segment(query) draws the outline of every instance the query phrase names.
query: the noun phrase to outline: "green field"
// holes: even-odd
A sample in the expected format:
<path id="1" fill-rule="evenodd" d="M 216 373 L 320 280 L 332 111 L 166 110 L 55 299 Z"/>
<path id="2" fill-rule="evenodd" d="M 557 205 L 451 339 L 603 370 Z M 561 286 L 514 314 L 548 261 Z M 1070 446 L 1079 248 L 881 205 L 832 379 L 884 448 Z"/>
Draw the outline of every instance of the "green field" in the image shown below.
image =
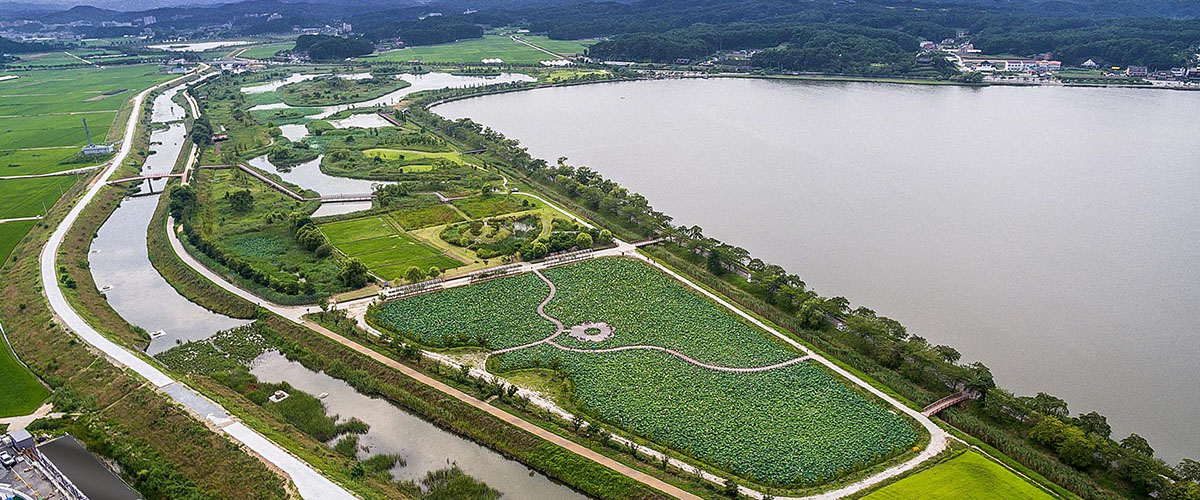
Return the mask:
<path id="1" fill-rule="evenodd" d="M 0 150 L 0 176 L 8 176 L 50 173 L 54 172 L 79 168 L 95 164 L 90 162 L 73 162 L 79 152 L 79 147 L 70 146 L 61 148 L 17 150 Z"/>
<path id="2" fill-rule="evenodd" d="M 418 61 L 430 63 L 479 64 L 484 59 L 500 58 L 507 64 L 528 65 L 537 65 L 540 61 L 556 59 L 544 52 L 512 40 L 508 36 L 494 35 L 486 35 L 480 39 L 471 39 L 445 44 L 409 47 L 362 58 L 367 60 L 380 61 Z"/>
<path id="3" fill-rule="evenodd" d="M 3 138 L 4 149 L 19 149 L 47 147 L 84 146 L 87 142 L 82 119 L 87 118 L 88 127 L 92 132 L 93 141 L 102 143 L 115 117 L 116 112 L 101 112 L 82 115 L 64 115 L 20 116 L 0 118 L 0 134 Z"/>
<path id="4" fill-rule="evenodd" d="M 907 500 L 919 498 L 926 500 L 1052 500 L 1054 497 L 994 462 L 973 451 L 969 451 L 957 457 L 880 489 L 867 496 L 863 500 Z"/>
<path id="5" fill-rule="evenodd" d="M 520 197 L 509 195 L 486 195 L 457 200 L 450 202 L 472 218 L 479 219 L 515 212 L 534 209 L 543 206 L 531 198 Z M 528 204 L 521 203 L 526 200 Z"/>
<path id="6" fill-rule="evenodd" d="M 263 59 L 271 58 L 277 52 L 281 50 L 291 50 L 295 45 L 294 41 L 283 42 L 260 45 L 251 47 L 240 54 L 240 58 Z"/>
<path id="7" fill-rule="evenodd" d="M 566 56 L 583 54 L 588 46 L 593 44 L 595 40 L 554 40 L 544 36 L 539 35 L 523 36 L 523 38 L 528 42 L 555 53 Z"/>
<path id="8" fill-rule="evenodd" d="M 18 75 L 18 79 L 0 81 L 0 116 L 38 116 L 47 114 L 88 111 L 115 111 L 138 91 L 160 82 L 168 80 L 175 75 L 160 74 L 158 65 L 133 65 L 99 69 L 90 67 L 77 69 L 0 72 L 0 75 Z M 89 124 L 95 136 L 102 137 L 106 129 L 92 123 L 92 117 L 88 115 Z M 8 149 L 15 147 L 10 144 L 0 144 L 0 148 Z"/>
<path id="9" fill-rule="evenodd" d="M 425 172 L 432 171 L 441 162 L 448 162 L 458 165 L 463 165 L 462 154 L 457 152 L 431 152 L 412 150 L 382 148 L 364 149 L 363 154 L 369 158 L 379 158 L 386 161 L 397 162 L 404 173 Z"/>
<path id="10" fill-rule="evenodd" d="M 0 378 L 4 385 L 4 396 L 0 398 L 0 417 L 24 415 L 31 413 L 49 396 L 48 390 L 15 358 L 6 342 L 0 337 Z"/>
<path id="11" fill-rule="evenodd" d="M 396 211 L 388 214 L 406 230 L 412 230 L 462 221 L 463 219 L 453 208 L 441 203 L 436 203 L 428 205 Z"/>
<path id="12" fill-rule="evenodd" d="M 284 102 L 295 107 L 332 105 L 361 102 L 377 98 L 411 85 L 411 83 L 401 79 L 385 76 L 355 80 L 329 76 L 288 84 L 276 90 L 275 94 Z"/>
<path id="13" fill-rule="evenodd" d="M 345 255 L 356 258 L 364 264 L 374 273 L 386 280 L 394 280 L 401 277 L 409 267 L 415 266 L 425 271 L 434 266 L 444 270 L 459 267 L 462 263 L 415 239 L 396 227 L 387 216 L 373 216 L 362 218 L 323 224 L 319 228 L 332 245 Z"/>
<path id="14" fill-rule="evenodd" d="M 0 223 L 0 265 L 5 262 L 16 245 L 29 231 L 38 221 L 29 220 L 31 221 L 16 221 Z"/>
<path id="15" fill-rule="evenodd" d="M 755 373 L 724 372 L 698 366 L 661 351 L 635 350 L 600 353 L 569 352 L 544 344 L 503 354 L 489 361 L 489 367 L 499 373 L 556 366 L 570 378 L 575 391 L 564 400 L 579 402 L 585 413 L 743 476 L 774 485 L 797 486 L 826 481 L 903 451 L 917 443 L 917 433 L 901 418 L 870 401 L 816 365 L 804 362 Z M 611 257 L 549 269 L 543 274 L 556 285 L 557 294 L 545 310 L 568 326 L 588 321 L 604 321 L 613 327 L 615 336 L 596 344 L 560 336 L 554 341 L 564 346 L 586 349 L 641 345 L 671 348 L 701 362 L 728 367 L 758 367 L 791 360 L 801 355 L 641 262 Z M 433 346 L 480 345 L 492 350 L 526 344 L 553 334 L 554 326 L 536 314 L 536 306 L 550 290 L 536 275 L 525 275 L 383 303 L 368 312 L 371 323 Z"/>
<path id="16" fill-rule="evenodd" d="M 36 216 L 41 215 L 77 180 L 79 176 L 69 175 L 48 177 L 21 179 L 0 179 L 0 206 L 0 219 Z"/>

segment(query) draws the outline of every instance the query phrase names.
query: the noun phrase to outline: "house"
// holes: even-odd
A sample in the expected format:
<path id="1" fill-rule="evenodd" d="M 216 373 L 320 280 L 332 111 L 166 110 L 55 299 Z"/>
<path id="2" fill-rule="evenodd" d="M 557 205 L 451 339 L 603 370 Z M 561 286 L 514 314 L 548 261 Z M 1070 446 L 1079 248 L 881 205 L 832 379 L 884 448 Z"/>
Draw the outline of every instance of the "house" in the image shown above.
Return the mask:
<path id="1" fill-rule="evenodd" d="M 1187 76 L 1187 69 L 1183 67 L 1174 67 L 1170 69 L 1171 75 L 1176 78 L 1181 78 Z"/>
<path id="2" fill-rule="evenodd" d="M 933 58 L 931 54 L 927 53 L 923 53 L 918 55 L 916 61 L 920 64 L 928 64 L 932 62 Z"/>
<path id="3" fill-rule="evenodd" d="M 1130 77 L 1146 77 L 1149 72 L 1147 66 L 1138 66 L 1130 65 L 1126 70 L 1126 75 Z"/>
<path id="4" fill-rule="evenodd" d="M 1098 68 L 1098 64 L 1091 59 L 1089 59 L 1082 63 L 1081 67 L 1087 69 L 1094 69 Z"/>
<path id="5" fill-rule="evenodd" d="M 997 69 L 995 65 L 989 61 L 985 60 L 975 66 L 974 69 L 975 71 L 983 73 L 994 73 Z"/>
<path id="6" fill-rule="evenodd" d="M 674 64 L 679 65 L 687 65 L 691 63 L 691 59 L 689 58 L 679 58 L 675 59 Z"/>
<path id="7" fill-rule="evenodd" d="M 937 44 L 931 41 L 923 41 L 920 45 L 921 50 L 926 51 L 931 51 L 937 49 Z"/>

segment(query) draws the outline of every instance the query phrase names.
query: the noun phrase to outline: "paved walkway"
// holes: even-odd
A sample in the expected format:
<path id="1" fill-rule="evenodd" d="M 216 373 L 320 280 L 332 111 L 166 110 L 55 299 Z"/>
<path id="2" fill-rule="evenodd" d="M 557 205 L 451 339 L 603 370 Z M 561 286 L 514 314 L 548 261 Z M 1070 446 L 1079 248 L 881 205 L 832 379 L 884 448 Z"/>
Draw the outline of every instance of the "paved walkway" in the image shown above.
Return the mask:
<path id="1" fill-rule="evenodd" d="M 27 221 L 37 221 L 42 219 L 42 216 L 30 216 L 26 217 L 22 217 L 12 218 L 0 219 L 0 223 L 14 222 Z"/>
<path id="2" fill-rule="evenodd" d="M 88 189 L 51 235 L 41 254 L 40 265 L 42 284 L 50 306 L 63 324 L 91 346 L 102 353 L 114 365 L 127 368 L 149 381 L 157 389 L 191 410 L 197 419 L 205 421 L 207 416 L 196 412 L 196 401 L 206 401 L 205 408 L 221 407 L 178 383 L 146 360 L 103 336 L 90 325 L 70 306 L 60 288 L 56 272 L 57 254 L 69 229 L 130 152 L 140 112 L 130 114 L 121 148 L 104 171 L 92 181 Z M 287 451 L 241 424 L 220 421 L 218 428 L 243 445 L 270 465 L 281 470 L 289 476 L 303 498 L 314 500 L 352 500 L 356 497 L 301 461 L 290 455 Z M 147 95 L 153 90 L 181 80 L 184 76 L 144 90 L 135 97 L 134 110 L 140 110 Z M 174 385 L 170 392 L 164 388 Z"/>

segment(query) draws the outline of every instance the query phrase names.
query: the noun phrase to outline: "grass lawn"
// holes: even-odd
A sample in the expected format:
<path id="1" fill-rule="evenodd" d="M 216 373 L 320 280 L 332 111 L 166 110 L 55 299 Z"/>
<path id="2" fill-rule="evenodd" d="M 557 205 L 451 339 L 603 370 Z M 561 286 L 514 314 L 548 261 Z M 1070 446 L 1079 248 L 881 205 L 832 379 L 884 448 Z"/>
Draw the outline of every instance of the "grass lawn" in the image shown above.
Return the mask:
<path id="1" fill-rule="evenodd" d="M 0 417 L 4 417 L 24 415 L 31 413 L 49 396 L 48 390 L 14 357 L 10 348 L 4 340 L 0 337 L 0 380 L 4 381 L 4 396 L 0 398 Z"/>
<path id="2" fill-rule="evenodd" d="M 7 259 L 17 243 L 22 239 L 38 221 L 19 221 L 0 223 L 0 265 L 2 265 Z"/>
<path id="3" fill-rule="evenodd" d="M 470 217 L 474 219 L 481 219 L 503 214 L 540 208 L 541 204 L 535 200 L 525 197 L 491 194 L 452 201 L 451 203 L 457 207 Z"/>
<path id="4" fill-rule="evenodd" d="M 508 64 L 535 65 L 544 60 L 551 60 L 555 58 L 537 49 L 514 41 L 506 36 L 496 35 L 486 35 L 480 39 L 471 39 L 445 44 L 409 47 L 362 58 L 367 60 L 390 61 L 420 61 L 430 63 L 479 64 L 484 59 L 498 58 Z"/>
<path id="5" fill-rule="evenodd" d="M 61 148 L 45 149 L 11 150 L 0 150 L 0 176 L 24 175 L 49 173 L 89 166 L 97 163 L 89 162 L 75 163 L 60 163 L 66 160 L 73 160 L 79 152 L 79 147 L 70 146 Z"/>
<path id="6" fill-rule="evenodd" d="M 1052 500 L 1054 497 L 976 452 L 968 451 L 962 455 L 889 485 L 866 496 L 863 500 L 906 500 L 918 498 L 928 500 Z"/>
<path id="7" fill-rule="evenodd" d="M 463 263 L 446 255 L 434 248 L 421 242 L 397 228 L 387 216 L 371 216 L 363 218 L 336 222 L 320 225 L 321 230 L 332 245 L 345 255 L 358 259 L 374 273 L 387 280 L 394 280 L 401 277 L 409 267 L 414 266 L 426 271 L 433 266 L 443 270 L 460 267 Z"/>
<path id="8" fill-rule="evenodd" d="M 0 180 L 0 206 L 0 219 L 35 216 L 43 214 L 43 207 L 48 208 L 77 180 L 79 176 L 69 175 L 48 177 L 23 179 L 10 179 Z"/>
<path id="9" fill-rule="evenodd" d="M 295 45 L 294 40 L 285 42 L 273 43 L 255 46 L 248 49 L 241 53 L 240 57 L 255 59 L 262 59 L 271 58 L 277 52 L 281 50 L 291 50 Z"/>

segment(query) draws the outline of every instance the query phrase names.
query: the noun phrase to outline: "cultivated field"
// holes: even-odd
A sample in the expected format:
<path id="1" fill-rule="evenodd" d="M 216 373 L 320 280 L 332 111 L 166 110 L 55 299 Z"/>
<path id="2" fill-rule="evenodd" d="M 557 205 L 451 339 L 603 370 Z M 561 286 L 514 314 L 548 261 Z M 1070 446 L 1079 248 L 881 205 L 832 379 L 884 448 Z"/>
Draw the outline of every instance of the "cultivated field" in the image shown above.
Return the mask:
<path id="1" fill-rule="evenodd" d="M 928 500 L 989 500 L 999 498 L 1010 500 L 1050 500 L 1054 497 L 997 464 L 977 453 L 969 451 L 957 457 L 887 486 L 867 496 L 863 500 L 906 500 L 916 498 Z"/>
<path id="2" fill-rule="evenodd" d="M 569 326 L 586 322 L 603 322 L 611 326 L 615 335 L 598 343 L 559 335 L 553 342 L 508 352 L 488 361 L 489 368 L 501 373 L 532 368 L 556 368 L 570 377 L 575 391 L 558 399 L 578 402 L 585 413 L 745 477 L 767 484 L 798 486 L 825 481 L 901 452 L 917 443 L 918 435 L 908 423 L 845 385 L 817 365 L 795 359 L 803 356 L 644 264 L 633 260 L 606 258 L 549 269 L 543 273 L 558 289 L 544 311 Z M 537 275 L 526 275 L 384 303 L 369 312 L 372 323 L 433 346 L 478 345 L 494 350 L 527 344 L 553 335 L 555 326 L 535 311 L 550 289 Z M 604 352 L 587 352 L 625 346 L 651 346 L 669 349 L 695 360 L 689 361 L 664 351 L 641 348 Z M 724 371 L 711 367 L 756 368 L 790 361 L 788 365 L 750 373 Z"/>
<path id="3" fill-rule="evenodd" d="M 72 175 L 19 179 L 0 179 L 0 206 L 0 219 L 35 216 L 43 214 L 45 208 L 49 208 L 79 177 Z"/>
<path id="4" fill-rule="evenodd" d="M 4 263 L 16 245 L 38 221 L 17 221 L 0 223 L 0 264 Z"/>
<path id="5" fill-rule="evenodd" d="M 61 148 L 14 150 L 0 150 L 0 176 L 7 176 L 41 174 L 73 169 L 95 164 L 91 162 L 74 162 L 79 152 L 79 147 L 65 147 Z"/>
<path id="6" fill-rule="evenodd" d="M 264 59 L 272 57 L 277 52 L 281 50 L 291 50 L 295 45 L 295 41 L 286 41 L 288 42 L 271 43 L 252 47 L 242 52 L 239 57 L 257 59 Z"/>
<path id="7" fill-rule="evenodd" d="M 507 36 L 495 35 L 486 35 L 481 39 L 471 39 L 445 44 L 411 47 L 386 52 L 364 58 L 373 61 L 418 61 L 430 63 L 477 64 L 484 59 L 498 58 L 507 64 L 534 65 L 542 61 L 556 58 L 535 48 L 514 41 Z"/>
<path id="8" fill-rule="evenodd" d="M 358 259 L 374 273 L 387 280 L 393 280 L 402 276 L 409 267 L 415 266 L 424 271 L 434 267 L 444 270 L 460 267 L 462 263 L 419 241 L 398 228 L 388 217 L 384 215 L 329 223 L 320 226 L 321 230 L 332 245 L 345 255 Z"/>

